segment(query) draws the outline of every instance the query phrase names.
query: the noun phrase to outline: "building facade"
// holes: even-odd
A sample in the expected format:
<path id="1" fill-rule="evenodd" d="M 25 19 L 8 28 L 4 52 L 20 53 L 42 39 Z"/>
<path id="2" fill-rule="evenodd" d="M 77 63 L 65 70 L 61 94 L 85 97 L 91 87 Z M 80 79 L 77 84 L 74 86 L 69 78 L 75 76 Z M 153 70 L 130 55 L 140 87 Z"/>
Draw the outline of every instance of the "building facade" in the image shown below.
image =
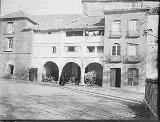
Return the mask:
<path id="1" fill-rule="evenodd" d="M 147 29 L 148 14 L 147 12 L 151 9 L 139 8 L 130 9 L 111 10 L 103 10 L 104 15 L 97 14 L 97 16 L 86 16 L 86 14 L 82 15 L 52 15 L 38 16 L 28 15 L 22 11 L 16 12 L 3 16 L 0 20 L 1 29 L 0 34 L 0 77 L 8 77 L 41 82 L 45 75 L 53 77 L 55 81 L 59 81 L 61 83 L 64 77 L 68 77 L 71 82 L 73 80 L 75 84 L 87 84 L 84 79 L 85 73 L 96 73 L 96 81 L 93 83 L 103 87 L 114 87 L 141 92 L 144 92 L 146 73 L 146 68 L 147 64 L 146 60 L 147 54 L 146 52 L 147 48 L 147 37 L 143 35 L 144 30 Z M 88 1 L 83 1 L 84 5 Z"/>

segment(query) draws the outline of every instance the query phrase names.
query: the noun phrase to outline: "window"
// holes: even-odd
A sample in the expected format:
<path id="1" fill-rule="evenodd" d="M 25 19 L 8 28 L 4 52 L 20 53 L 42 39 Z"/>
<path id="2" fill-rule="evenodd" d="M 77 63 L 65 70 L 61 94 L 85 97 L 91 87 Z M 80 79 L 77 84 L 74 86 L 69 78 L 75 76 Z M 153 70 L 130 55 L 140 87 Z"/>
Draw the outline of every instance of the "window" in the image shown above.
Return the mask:
<path id="1" fill-rule="evenodd" d="M 121 30 L 121 21 L 119 20 L 115 20 L 117 21 L 113 21 L 112 24 L 112 32 L 120 32 Z"/>
<path id="2" fill-rule="evenodd" d="M 137 54 L 136 53 L 136 49 L 138 45 L 134 44 L 129 44 L 128 47 L 128 56 L 136 56 Z"/>
<path id="3" fill-rule="evenodd" d="M 83 31 L 67 31 L 66 33 L 66 37 L 73 36 L 83 36 Z"/>
<path id="4" fill-rule="evenodd" d="M 139 71 L 139 69 L 135 68 L 129 68 L 128 71 L 128 85 L 130 85 L 134 86 L 138 85 Z"/>
<path id="5" fill-rule="evenodd" d="M 13 45 L 13 38 L 7 38 L 6 40 L 6 44 L 4 48 L 4 51 L 8 52 L 6 51 L 11 52 L 12 51 Z"/>
<path id="6" fill-rule="evenodd" d="M 119 55 L 120 57 L 120 44 L 116 43 L 118 44 L 114 44 L 112 47 L 112 55 Z"/>
<path id="7" fill-rule="evenodd" d="M 68 52 L 75 52 L 75 47 L 68 47 Z"/>
<path id="8" fill-rule="evenodd" d="M 56 47 L 54 47 L 56 46 L 52 47 L 53 51 L 53 53 L 56 53 Z"/>
<path id="9" fill-rule="evenodd" d="M 138 21 L 140 20 L 130 20 L 129 22 L 129 26 L 128 30 L 131 31 L 137 31 L 138 29 Z"/>
<path id="10" fill-rule="evenodd" d="M 9 33 L 13 33 L 13 22 L 8 22 L 7 28 L 6 32 Z"/>
<path id="11" fill-rule="evenodd" d="M 93 46 L 88 46 L 87 48 L 89 53 L 91 53 L 95 52 L 95 47 Z"/>
<path id="12" fill-rule="evenodd" d="M 98 46 L 97 49 L 97 53 L 103 53 L 104 51 L 104 46 Z"/>

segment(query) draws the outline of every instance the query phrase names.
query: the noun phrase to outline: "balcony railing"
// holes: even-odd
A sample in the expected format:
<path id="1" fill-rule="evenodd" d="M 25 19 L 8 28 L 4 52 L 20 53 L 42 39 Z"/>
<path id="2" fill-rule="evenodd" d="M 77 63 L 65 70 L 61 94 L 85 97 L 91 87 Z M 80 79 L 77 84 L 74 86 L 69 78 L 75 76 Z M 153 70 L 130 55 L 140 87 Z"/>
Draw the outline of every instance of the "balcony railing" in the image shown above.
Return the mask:
<path id="1" fill-rule="evenodd" d="M 120 63 L 122 61 L 121 56 L 117 55 L 109 55 L 105 57 L 104 60 L 105 62 L 112 63 Z"/>
<path id="2" fill-rule="evenodd" d="M 123 62 L 126 63 L 139 63 L 140 61 L 140 59 L 136 56 L 123 56 Z"/>
<path id="3" fill-rule="evenodd" d="M 15 36 L 15 33 L 7 33 L 3 34 L 6 38 L 13 37 Z"/>
<path id="4" fill-rule="evenodd" d="M 140 35 L 139 30 L 128 30 L 127 33 L 127 37 L 130 38 L 136 38 L 140 37 Z"/>
<path id="5" fill-rule="evenodd" d="M 112 38 L 121 38 L 122 36 L 121 31 L 109 31 L 109 37 Z"/>
<path id="6" fill-rule="evenodd" d="M 83 36 L 83 37 L 85 40 L 85 42 L 103 42 L 104 38 L 104 36 Z"/>

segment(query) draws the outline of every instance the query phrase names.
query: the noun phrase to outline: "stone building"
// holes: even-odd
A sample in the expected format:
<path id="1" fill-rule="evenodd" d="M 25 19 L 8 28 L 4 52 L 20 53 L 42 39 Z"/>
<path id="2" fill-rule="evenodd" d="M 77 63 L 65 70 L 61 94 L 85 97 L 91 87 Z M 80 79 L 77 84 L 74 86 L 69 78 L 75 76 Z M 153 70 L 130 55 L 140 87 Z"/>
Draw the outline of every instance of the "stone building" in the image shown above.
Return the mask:
<path id="1" fill-rule="evenodd" d="M 12 74 L 17 78 L 28 79 L 29 69 L 37 68 L 37 77 L 38 82 L 42 78 L 42 74 L 46 72 L 44 65 L 50 65 L 47 67 L 56 67 L 53 74 L 56 74 L 55 80 L 59 80 L 62 74 L 63 73 L 67 73 L 70 77 L 74 75 L 78 80 L 83 79 L 85 73 L 94 70 L 97 72 L 97 77 L 100 81 L 99 85 L 103 84 L 102 83 L 103 69 L 103 54 L 104 46 L 103 48 L 104 32 L 104 28 L 103 17 L 88 17 L 81 15 L 64 15 L 42 16 L 29 16 L 23 12 L 19 11 L 5 16 L 1 19 L 1 52 L 0 54 L 2 58 L 0 59 L 1 65 L 1 76 Z"/>
<path id="2" fill-rule="evenodd" d="M 143 34 L 144 30 L 146 29 L 147 23 L 147 15 L 146 15 L 149 10 L 150 9 L 119 9 L 117 10 L 111 10 L 113 11 L 108 10 L 104 11 L 105 15 L 105 31 L 104 52 L 105 61 L 104 66 L 104 73 L 107 75 L 104 75 L 104 83 L 107 85 L 115 87 L 120 87 L 126 89 L 133 89 L 137 91 L 144 91 L 145 87 L 146 71 L 146 49 L 147 51 L 146 44 L 147 39 Z M 106 26 L 109 25 L 111 26 Z"/>
<path id="3" fill-rule="evenodd" d="M 92 2 L 86 3 L 90 0 L 83 0 L 84 14 L 82 15 L 75 14 L 65 15 L 45 15 L 41 16 L 39 15 L 35 16 L 26 14 L 22 11 L 15 12 L 4 16 L 0 18 L 0 78 L 5 76 L 14 78 L 40 82 L 44 74 L 55 77 L 53 79 L 60 82 L 64 75 L 71 79 L 79 82 L 76 84 L 84 84 L 84 74 L 88 72 L 95 71 L 96 73 L 96 84 L 105 87 L 118 87 L 123 89 L 136 90 L 134 91 L 144 92 L 145 81 L 146 77 L 146 45 L 147 37 L 142 35 L 147 26 L 148 14 L 149 9 L 141 8 L 137 8 L 113 10 L 103 10 L 103 14 L 99 14 L 92 16 L 86 16 L 90 9 L 85 10 L 85 3 L 88 7 Z M 126 3 L 121 2 L 122 4 Z"/>

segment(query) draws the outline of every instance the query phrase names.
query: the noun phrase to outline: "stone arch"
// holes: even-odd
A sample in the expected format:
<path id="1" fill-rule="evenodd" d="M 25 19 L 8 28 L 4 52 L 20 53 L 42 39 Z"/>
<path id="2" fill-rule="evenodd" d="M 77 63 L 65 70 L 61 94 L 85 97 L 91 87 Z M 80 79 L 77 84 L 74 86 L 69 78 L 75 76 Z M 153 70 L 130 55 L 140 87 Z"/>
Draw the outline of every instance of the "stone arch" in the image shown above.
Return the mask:
<path id="1" fill-rule="evenodd" d="M 79 65 L 77 63 L 73 62 L 69 62 L 65 64 L 62 70 L 61 76 L 60 79 L 60 83 L 59 81 L 60 85 L 63 85 L 68 82 L 74 83 L 78 85 L 80 83 L 81 75 L 81 69 Z"/>
<path id="2" fill-rule="evenodd" d="M 85 68 L 85 73 L 93 71 L 95 71 L 96 75 L 96 79 L 95 84 L 99 86 L 102 86 L 103 76 L 103 67 L 100 63 L 94 62 L 93 63 L 89 63 Z"/>
<path id="3" fill-rule="evenodd" d="M 57 81 L 59 80 L 59 69 L 56 63 L 51 61 L 47 61 L 44 65 L 45 70 L 46 74 L 46 76 L 52 76 L 56 82 Z"/>

